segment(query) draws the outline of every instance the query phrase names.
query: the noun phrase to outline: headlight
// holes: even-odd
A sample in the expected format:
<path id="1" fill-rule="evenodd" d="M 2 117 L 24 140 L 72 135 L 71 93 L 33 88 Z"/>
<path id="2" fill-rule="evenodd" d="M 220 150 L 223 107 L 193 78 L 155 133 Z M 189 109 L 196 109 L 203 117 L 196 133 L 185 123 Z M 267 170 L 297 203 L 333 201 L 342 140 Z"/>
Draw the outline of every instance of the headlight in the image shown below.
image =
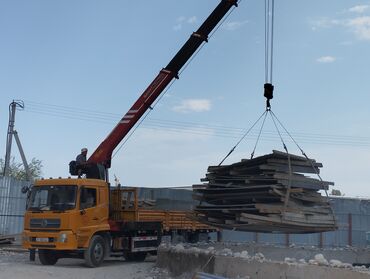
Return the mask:
<path id="1" fill-rule="evenodd" d="M 59 236 L 59 242 L 64 243 L 68 242 L 67 241 L 67 234 L 65 233 L 61 233 Z"/>

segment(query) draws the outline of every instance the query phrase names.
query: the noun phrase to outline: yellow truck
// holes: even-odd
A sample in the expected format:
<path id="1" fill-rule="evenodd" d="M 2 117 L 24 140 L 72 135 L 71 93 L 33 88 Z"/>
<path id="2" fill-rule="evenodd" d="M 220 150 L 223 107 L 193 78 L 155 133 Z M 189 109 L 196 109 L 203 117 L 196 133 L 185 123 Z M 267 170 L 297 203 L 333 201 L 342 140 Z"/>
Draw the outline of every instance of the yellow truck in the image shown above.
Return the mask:
<path id="1" fill-rule="evenodd" d="M 138 189 L 130 187 L 120 187 L 110 189 L 105 181 L 96 179 L 50 179 L 38 180 L 31 189 L 24 222 L 23 247 L 33 251 L 38 250 L 40 262 L 45 265 L 54 265 L 59 258 L 84 258 L 88 266 L 92 267 L 99 266 L 106 256 L 123 256 L 126 260 L 143 261 L 148 253 L 155 253 L 163 235 L 170 235 L 174 232 L 185 234 L 190 239 L 196 239 L 199 234 L 206 233 L 212 230 L 209 226 L 190 220 L 187 216 L 188 212 L 184 211 L 146 209 L 138 207 Z"/>
<path id="2" fill-rule="evenodd" d="M 125 188 L 110 189 L 108 170 L 111 165 L 112 154 L 114 150 L 139 121 L 147 111 L 153 109 L 152 105 L 170 83 L 177 78 L 180 70 L 208 39 L 210 34 L 233 7 L 238 5 L 238 0 L 221 0 L 216 7 L 198 29 L 190 37 L 167 65 L 160 72 L 113 129 L 92 154 L 86 162 L 73 161 L 69 164 L 71 176 L 76 174 L 79 178 L 66 178 L 37 180 L 29 191 L 29 198 L 24 223 L 23 246 L 31 251 L 31 260 L 37 250 L 42 264 L 47 265 L 54 265 L 59 258 L 70 257 L 84 258 L 88 266 L 92 267 L 99 266 L 107 255 L 122 255 L 128 260 L 144 260 L 148 252 L 155 253 L 163 234 L 168 234 L 174 231 L 187 231 L 195 240 L 200 232 L 209 231 L 210 227 L 192 221 L 186 217 L 186 211 L 165 211 L 140 209 L 137 205 L 137 193 L 135 189 Z"/>

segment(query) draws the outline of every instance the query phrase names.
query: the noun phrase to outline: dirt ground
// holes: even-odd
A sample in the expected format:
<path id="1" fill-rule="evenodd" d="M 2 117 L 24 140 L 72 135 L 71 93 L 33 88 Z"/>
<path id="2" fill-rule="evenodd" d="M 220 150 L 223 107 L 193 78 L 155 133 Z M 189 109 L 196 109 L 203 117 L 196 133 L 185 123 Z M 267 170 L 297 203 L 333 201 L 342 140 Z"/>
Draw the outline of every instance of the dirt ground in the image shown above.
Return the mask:
<path id="1" fill-rule="evenodd" d="M 156 256 L 148 257 L 145 262 L 137 263 L 127 262 L 120 258 L 114 258 L 106 260 L 99 268 L 89 268 L 84 265 L 84 260 L 74 259 L 60 259 L 55 266 L 44 266 L 39 263 L 38 259 L 34 262 L 30 262 L 29 259 L 28 253 L 20 252 L 16 252 L 0 250 L 0 279 L 46 279 L 50 278 L 57 279 L 57 278 L 64 279 L 102 279 L 106 278 L 113 279 L 123 279 L 127 278 L 138 279 L 170 279 L 166 271 L 155 267 Z"/>

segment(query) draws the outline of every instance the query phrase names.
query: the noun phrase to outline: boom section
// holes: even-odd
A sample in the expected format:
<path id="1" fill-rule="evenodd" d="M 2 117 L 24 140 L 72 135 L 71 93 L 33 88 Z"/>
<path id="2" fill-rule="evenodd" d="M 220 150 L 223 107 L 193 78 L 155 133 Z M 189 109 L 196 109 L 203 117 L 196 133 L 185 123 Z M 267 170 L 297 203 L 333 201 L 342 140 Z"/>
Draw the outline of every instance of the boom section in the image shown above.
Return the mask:
<path id="1" fill-rule="evenodd" d="M 97 164 L 101 164 L 105 166 L 105 168 L 110 168 L 112 154 L 114 150 L 130 131 L 143 115 L 151 106 L 173 79 L 178 77 L 178 73 L 181 69 L 199 48 L 203 42 L 207 42 L 209 35 L 233 6 L 237 6 L 238 0 L 222 0 L 212 12 L 196 32 L 194 32 L 165 68 L 163 68 L 152 82 L 118 123 L 111 132 L 92 154 L 88 159 L 88 163 Z"/>

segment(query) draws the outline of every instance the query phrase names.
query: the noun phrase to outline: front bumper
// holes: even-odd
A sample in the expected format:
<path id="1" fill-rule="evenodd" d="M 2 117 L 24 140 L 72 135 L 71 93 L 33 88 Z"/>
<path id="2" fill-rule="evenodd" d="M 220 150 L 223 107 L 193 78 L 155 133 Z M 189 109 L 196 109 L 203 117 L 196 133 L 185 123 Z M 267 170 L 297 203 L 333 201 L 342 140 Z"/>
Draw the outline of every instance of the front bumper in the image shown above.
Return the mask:
<path id="1" fill-rule="evenodd" d="M 42 249 L 65 250 L 73 250 L 77 249 L 77 239 L 75 234 L 71 231 L 65 231 L 49 232 L 37 231 L 23 230 L 22 241 L 23 248 L 28 249 Z"/>

